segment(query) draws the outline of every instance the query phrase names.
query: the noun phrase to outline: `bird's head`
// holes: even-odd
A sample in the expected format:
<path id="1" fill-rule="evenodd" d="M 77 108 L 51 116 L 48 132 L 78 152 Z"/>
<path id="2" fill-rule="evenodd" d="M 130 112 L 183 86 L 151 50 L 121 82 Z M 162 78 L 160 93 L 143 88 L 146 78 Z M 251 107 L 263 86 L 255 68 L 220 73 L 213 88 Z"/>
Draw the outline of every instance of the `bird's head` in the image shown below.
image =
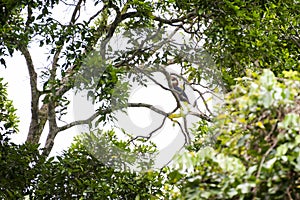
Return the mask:
<path id="1" fill-rule="evenodd" d="M 178 86 L 178 80 L 175 76 L 171 76 L 171 83 L 173 87 Z"/>

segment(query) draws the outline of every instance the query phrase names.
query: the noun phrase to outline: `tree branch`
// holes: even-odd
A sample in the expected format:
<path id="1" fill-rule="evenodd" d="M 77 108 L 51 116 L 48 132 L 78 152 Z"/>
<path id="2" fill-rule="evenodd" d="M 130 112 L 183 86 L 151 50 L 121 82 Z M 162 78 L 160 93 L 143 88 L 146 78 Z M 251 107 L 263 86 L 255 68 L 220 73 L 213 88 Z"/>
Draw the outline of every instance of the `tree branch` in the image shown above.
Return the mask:
<path id="1" fill-rule="evenodd" d="M 58 128 L 58 132 L 60 132 L 70 128 L 74 126 L 81 125 L 89 124 L 99 116 L 102 115 L 107 114 L 111 112 L 111 109 L 106 109 L 108 110 L 102 110 L 104 111 L 94 113 L 93 115 L 88 118 L 84 120 L 80 120 L 72 122 L 68 124 Z"/>
<path id="2" fill-rule="evenodd" d="M 73 12 L 70 22 L 70 24 L 75 24 L 75 23 L 79 17 L 80 16 L 80 12 L 81 4 L 83 0 L 79 0 Z M 78 17 L 77 15 L 78 13 Z"/>
<path id="3" fill-rule="evenodd" d="M 58 132 L 58 128 L 56 120 L 55 105 L 55 99 L 54 101 L 55 96 L 52 96 L 48 104 L 48 110 L 49 128 L 49 133 L 48 133 L 44 148 L 43 153 L 44 156 L 48 156 L 49 155 L 54 144 L 54 140 Z"/>
<path id="4" fill-rule="evenodd" d="M 151 138 L 154 133 L 162 128 L 165 123 L 165 122 L 167 118 L 166 116 L 165 116 L 161 124 L 157 128 L 153 130 L 148 134 L 146 135 L 148 136 L 137 136 L 133 138 L 130 140 L 129 140 L 128 144 L 139 138 L 144 138 L 148 140 Z"/>
<path id="5" fill-rule="evenodd" d="M 174 19 L 165 19 L 157 16 L 153 16 L 153 19 L 156 21 L 158 21 L 164 24 L 166 24 L 174 26 L 175 23 L 182 22 L 187 19 L 190 19 L 197 16 L 197 12 L 195 10 L 191 12 L 182 17 Z"/>
<path id="6" fill-rule="evenodd" d="M 33 143 L 38 143 L 39 139 L 39 137 L 37 137 L 37 133 L 39 126 L 39 117 L 38 113 L 39 109 L 39 100 L 40 94 L 37 88 L 37 74 L 35 70 L 31 55 L 27 47 L 20 44 L 19 48 L 25 58 L 29 75 L 30 82 L 31 96 L 31 120 L 28 133 L 27 139 L 26 141 Z"/>
<path id="7" fill-rule="evenodd" d="M 104 11 L 105 8 L 106 10 L 107 6 L 105 5 L 104 4 L 103 8 L 98 11 L 91 17 L 89 19 L 87 22 L 87 24 L 90 24 L 92 20 L 94 20 L 100 13 Z"/>
<path id="8" fill-rule="evenodd" d="M 174 73 L 172 73 L 170 74 L 179 77 L 177 78 L 183 79 L 185 84 L 189 85 L 193 90 L 194 91 L 198 93 L 199 94 L 199 98 L 201 98 L 201 99 L 204 104 L 206 109 L 209 113 L 209 114 L 213 115 L 209 108 L 207 103 L 206 100 L 205 100 L 203 95 L 200 91 L 193 87 L 193 85 L 189 83 L 187 79 L 184 78 L 184 77 Z M 195 101 L 193 106 L 197 106 L 197 109 L 198 107 L 197 101 L 198 97 Z M 200 111 L 199 108 L 198 110 Z M 209 121 L 211 121 L 210 119 Z"/>
<path id="9" fill-rule="evenodd" d="M 180 123 L 176 120 L 171 120 L 174 122 L 180 127 L 181 131 L 185 138 L 185 142 L 184 145 L 189 144 L 189 138 L 188 133 L 185 133 L 185 130 Z"/>
<path id="10" fill-rule="evenodd" d="M 56 96 L 56 83 L 55 83 L 57 67 L 60 53 L 61 52 L 61 48 L 59 48 L 55 53 L 54 57 L 53 58 L 52 67 L 50 71 L 50 76 L 49 80 L 51 84 L 50 92 L 51 90 L 51 92 L 48 97 L 48 101 L 47 106 L 48 104 L 48 110 L 47 108 L 48 113 L 47 117 L 49 122 L 49 133 L 48 133 L 43 152 L 43 155 L 47 156 L 49 155 L 54 144 L 54 140 L 58 132 L 58 128 L 56 118 L 56 114 L 55 110 L 59 96 Z"/>
<path id="11" fill-rule="evenodd" d="M 149 109 L 153 111 L 166 117 L 168 117 L 170 113 L 167 113 L 161 110 L 150 104 L 142 103 L 128 103 L 128 105 L 127 103 L 128 107 L 144 107 Z"/>
<path id="12" fill-rule="evenodd" d="M 256 175 L 256 179 L 259 180 L 259 175 L 260 177 L 261 170 L 265 161 L 265 160 L 269 154 L 275 147 L 277 144 L 278 141 L 275 137 L 273 145 L 269 148 L 263 156 L 260 162 L 258 170 Z M 254 195 L 253 199 L 256 199 L 257 192 L 257 188 L 255 187 L 253 191 Z"/>
<path id="13" fill-rule="evenodd" d="M 112 110 L 111 109 L 107 109 L 99 112 L 94 113 L 93 115 L 88 118 L 84 120 L 80 120 L 72 122 L 68 124 L 58 128 L 58 132 L 60 132 L 77 125 L 82 125 L 91 123 L 94 119 L 95 120 L 98 116 L 107 114 L 112 112 Z M 159 109 L 152 105 L 144 103 L 128 103 L 127 106 L 130 107 L 144 107 L 149 109 L 166 117 L 170 116 L 169 115 L 169 113 L 167 113 Z"/>

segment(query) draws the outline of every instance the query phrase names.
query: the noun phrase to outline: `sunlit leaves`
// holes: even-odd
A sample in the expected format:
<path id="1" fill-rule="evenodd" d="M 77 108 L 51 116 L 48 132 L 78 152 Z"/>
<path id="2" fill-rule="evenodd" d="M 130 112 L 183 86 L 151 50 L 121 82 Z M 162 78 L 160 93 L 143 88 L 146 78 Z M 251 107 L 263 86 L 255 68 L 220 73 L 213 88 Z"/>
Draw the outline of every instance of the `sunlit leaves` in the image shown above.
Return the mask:
<path id="1" fill-rule="evenodd" d="M 299 98 L 300 94 L 299 79 L 298 73 L 290 71 L 282 73 L 288 78 L 278 78 L 269 70 L 264 70 L 262 74 L 252 73 L 248 72 L 249 77 L 240 78 L 236 79 L 239 84 L 235 85 L 230 93 L 227 94 L 225 103 L 219 115 L 216 119 L 216 127 L 213 131 L 217 138 L 216 149 L 208 148 L 201 149 L 196 152 L 186 153 L 181 156 L 177 168 L 181 169 L 182 176 L 177 186 L 180 191 L 180 199 L 195 199 L 200 197 L 204 199 L 223 199 L 242 198 L 246 199 L 261 198 L 284 198 L 291 196 L 296 199 L 299 198 L 299 176 L 300 162 L 299 158 L 300 152 L 299 120 L 300 113 L 299 107 L 300 103 Z M 288 194 L 285 192 L 289 190 Z"/>
<path id="2" fill-rule="evenodd" d="M 16 110 L 13 105 L 12 101 L 8 99 L 7 95 L 7 85 L 8 84 L 4 83 L 3 78 L 0 78 L 0 133 L 4 135 L 8 133 L 14 133 L 18 131 L 18 122 L 19 122 L 18 118 L 16 114 Z"/>
<path id="3" fill-rule="evenodd" d="M 68 198 L 71 196 L 77 199 L 141 199 L 156 199 L 163 194 L 161 190 L 163 181 L 163 177 L 159 176 L 159 172 L 150 170 L 144 171 L 140 173 L 124 169 L 131 161 L 128 155 L 137 155 L 130 148 L 128 142 L 118 140 L 113 130 L 105 133 L 101 132 L 85 134 L 77 138 L 77 142 L 73 144 L 71 148 L 61 156 L 57 157 L 58 161 L 49 159 L 45 164 L 42 174 L 38 177 L 36 186 L 34 184 L 34 196 L 36 199 L 43 198 Z M 125 152 L 129 153 L 125 155 Z"/>
<path id="4" fill-rule="evenodd" d="M 227 95 L 230 100 L 226 102 L 232 109 L 228 111 L 231 120 L 224 120 L 220 123 L 223 134 L 219 135 L 220 144 L 228 149 L 221 150 L 226 152 L 230 155 L 233 154 L 240 158 L 249 168 L 256 169 L 256 181 L 266 179 L 270 179 L 277 176 L 277 173 L 281 174 L 281 181 L 285 180 L 287 184 L 295 184 L 288 178 L 287 171 L 291 170 L 295 160 L 299 155 L 299 143 L 296 135 L 299 130 L 299 113 L 298 109 L 299 105 L 299 83 L 297 73 L 289 72 L 283 73 L 290 75 L 288 79 L 278 79 L 268 70 L 264 70 L 260 77 L 255 76 L 251 79 L 241 79 L 240 84 L 235 86 L 231 94 Z M 238 186 L 243 194 L 262 195 L 270 195 L 275 194 L 284 196 L 284 190 L 282 190 L 274 183 L 266 185 L 259 182 L 252 186 L 252 177 L 246 176 L 248 182 Z M 259 192 L 252 193 L 251 188 Z M 291 193 L 296 196 L 296 189 Z M 242 141 L 242 145 L 237 145 Z M 286 163 L 284 168 L 282 163 Z M 226 135 L 232 135 L 227 138 Z M 236 97 L 239 100 L 235 101 Z M 251 186 L 249 191 L 248 186 Z M 279 172 L 276 170 L 283 170 Z M 295 174 L 292 176 L 299 176 Z"/>

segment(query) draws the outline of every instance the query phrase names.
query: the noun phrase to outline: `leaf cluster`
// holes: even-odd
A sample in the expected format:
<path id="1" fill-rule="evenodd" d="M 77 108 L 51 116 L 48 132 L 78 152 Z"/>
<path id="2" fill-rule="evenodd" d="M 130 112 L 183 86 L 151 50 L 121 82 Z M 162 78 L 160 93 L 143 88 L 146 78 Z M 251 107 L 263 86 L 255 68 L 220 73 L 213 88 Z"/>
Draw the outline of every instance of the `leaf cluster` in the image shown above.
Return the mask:
<path id="1" fill-rule="evenodd" d="M 38 177 L 37 182 L 33 187 L 32 199 L 67 199 L 71 198 L 76 199 L 140 199 L 156 199 L 155 196 L 161 195 L 162 178 L 157 171 L 148 170 L 140 173 L 135 171 L 128 170 L 123 166 L 131 163 L 130 157 L 127 157 L 128 164 L 125 161 L 124 152 L 128 152 L 135 153 L 129 148 L 128 143 L 117 140 L 114 131 L 85 134 L 79 137 L 69 150 L 62 155 L 55 158 L 50 158 L 45 164 L 41 173 Z"/>
<path id="2" fill-rule="evenodd" d="M 211 54 L 219 69 L 222 70 L 223 79 L 228 86 L 235 84 L 234 78 L 246 75 L 245 67 L 250 68 L 255 71 L 265 68 L 272 69 L 275 75 L 279 75 L 285 70 L 294 70 L 299 71 L 299 63 L 298 63 L 300 44 L 299 25 L 299 11 L 300 6 L 299 2 L 290 0 L 286 1 L 274 1 L 270 0 L 264 1 L 249 0 L 251 1 L 229 0 L 224 1 L 213 1 L 207 2 L 207 8 L 203 8 L 203 12 L 210 15 L 210 20 L 204 32 L 206 37 L 204 47 Z"/>
<path id="3" fill-rule="evenodd" d="M 254 199 L 252 198 L 269 199 L 299 199 L 299 193 L 300 173 L 299 168 L 300 138 L 299 134 L 300 128 L 300 103 L 299 94 L 300 78 L 299 73 L 291 71 L 283 72 L 285 78 L 276 78 L 274 74 L 268 70 L 264 70 L 263 74 L 249 73 L 248 77 L 241 78 L 237 80 L 238 84 L 233 87 L 231 92 L 226 96 L 226 100 L 220 113 L 216 119 L 214 132 L 216 135 L 217 141 L 215 145 L 215 149 L 208 147 L 203 148 L 196 152 L 191 152 L 183 155 L 180 159 L 180 163 L 177 167 L 180 171 L 181 177 L 175 184 L 180 191 L 177 199 Z"/>

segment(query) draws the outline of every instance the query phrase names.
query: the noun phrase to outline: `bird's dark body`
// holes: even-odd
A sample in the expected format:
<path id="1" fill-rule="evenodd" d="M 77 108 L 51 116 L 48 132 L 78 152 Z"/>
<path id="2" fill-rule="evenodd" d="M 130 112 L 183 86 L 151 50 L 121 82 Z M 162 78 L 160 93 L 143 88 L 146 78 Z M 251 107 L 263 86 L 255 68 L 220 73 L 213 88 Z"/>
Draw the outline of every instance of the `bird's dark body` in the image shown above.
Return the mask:
<path id="1" fill-rule="evenodd" d="M 189 103 L 188 97 L 187 96 L 185 92 L 181 88 L 177 86 L 173 86 L 173 87 L 176 91 L 178 93 L 178 97 L 180 101 L 186 102 Z"/>

